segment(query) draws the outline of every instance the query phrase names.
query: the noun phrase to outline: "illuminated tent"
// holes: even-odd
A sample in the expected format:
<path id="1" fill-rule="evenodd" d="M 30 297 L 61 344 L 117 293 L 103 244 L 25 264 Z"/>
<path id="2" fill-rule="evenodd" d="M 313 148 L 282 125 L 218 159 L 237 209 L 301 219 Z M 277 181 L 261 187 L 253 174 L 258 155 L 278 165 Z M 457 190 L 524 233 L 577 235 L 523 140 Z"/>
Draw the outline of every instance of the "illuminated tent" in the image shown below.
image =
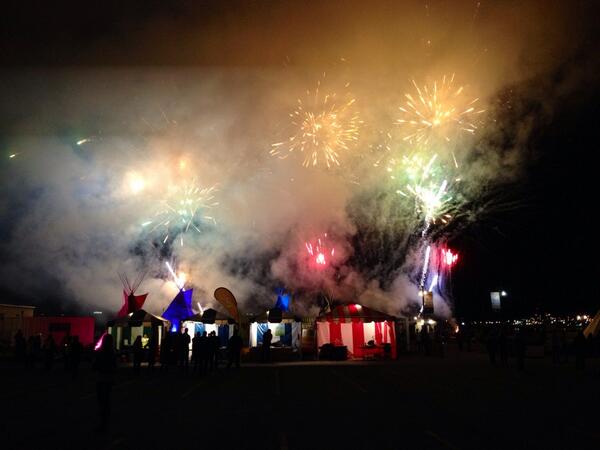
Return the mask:
<path id="1" fill-rule="evenodd" d="M 162 317 L 151 314 L 142 309 L 138 310 L 123 317 L 118 317 L 107 322 L 107 333 L 113 335 L 115 341 L 115 345 L 118 350 L 123 346 L 127 346 L 132 345 L 137 336 L 149 336 L 153 333 L 157 333 L 158 338 L 158 342 L 161 342 L 163 331 L 168 322 Z"/>
<path id="2" fill-rule="evenodd" d="M 391 357 L 395 359 L 397 352 L 395 326 L 396 318 L 387 314 L 356 304 L 349 304 L 335 307 L 328 313 L 323 314 L 317 317 L 317 344 L 319 348 L 327 343 L 336 346 L 346 346 L 351 357 L 360 358 L 373 350 L 382 349 L 384 344 L 390 344 Z M 367 347 L 368 341 L 373 341 L 376 347 Z"/>
<path id="3" fill-rule="evenodd" d="M 587 326 L 583 332 L 586 338 L 590 335 L 595 336 L 599 335 L 600 329 L 600 311 L 598 311 L 592 320 Z"/>
<path id="4" fill-rule="evenodd" d="M 291 300 L 291 294 L 287 293 L 284 289 L 280 288 L 278 289 L 277 290 L 277 299 L 275 307 L 279 308 L 280 309 L 284 312 L 289 312 Z"/>
<path id="5" fill-rule="evenodd" d="M 187 328 L 191 338 L 193 338 L 197 332 L 202 334 L 205 330 L 208 334 L 214 330 L 219 338 L 220 346 L 223 347 L 227 346 L 228 340 L 233 334 L 236 322 L 232 317 L 210 308 L 203 311 L 203 314 L 196 314 L 185 319 L 182 325 L 182 328 Z"/>
<path id="6" fill-rule="evenodd" d="M 186 319 L 194 314 L 192 308 L 192 302 L 193 288 L 188 290 L 180 290 L 179 292 L 167 308 L 162 315 L 166 319 L 171 323 L 171 331 L 179 331 L 181 323 Z"/>
<path id="7" fill-rule="evenodd" d="M 140 273 L 135 281 L 132 284 L 125 274 L 119 274 L 119 276 L 123 285 L 123 297 L 124 301 L 122 306 L 117 315 L 117 317 L 125 317 L 136 311 L 141 310 L 148 294 L 139 295 L 135 295 L 135 292 L 145 277 L 145 273 Z"/>
<path id="8" fill-rule="evenodd" d="M 250 347 L 256 347 L 262 345 L 263 335 L 270 328 L 272 335 L 272 346 L 290 347 L 294 349 L 299 349 L 301 344 L 301 319 L 290 312 L 283 312 L 280 308 L 275 307 L 263 314 L 256 316 L 251 319 L 250 332 Z"/>

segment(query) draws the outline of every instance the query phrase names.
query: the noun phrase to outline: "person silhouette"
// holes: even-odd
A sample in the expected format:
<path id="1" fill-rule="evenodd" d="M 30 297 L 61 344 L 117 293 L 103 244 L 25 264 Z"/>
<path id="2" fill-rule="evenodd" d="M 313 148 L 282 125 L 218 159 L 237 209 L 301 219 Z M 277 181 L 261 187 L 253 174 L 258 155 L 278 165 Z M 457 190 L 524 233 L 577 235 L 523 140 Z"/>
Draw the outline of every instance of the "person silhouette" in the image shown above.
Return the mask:
<path id="1" fill-rule="evenodd" d="M 236 368 L 240 368 L 240 355 L 243 343 L 237 329 L 234 329 L 232 337 L 228 340 L 228 363 L 227 368 L 230 368 L 235 363 Z"/>
<path id="2" fill-rule="evenodd" d="M 209 345 L 208 336 L 206 331 L 204 331 L 199 339 L 199 356 L 201 361 L 201 365 L 200 370 L 202 374 L 206 373 L 209 367 Z"/>
<path id="3" fill-rule="evenodd" d="M 157 333 L 158 333 L 157 329 L 153 329 L 147 345 L 148 351 L 148 369 L 153 370 L 155 365 L 158 343 Z"/>
<path id="4" fill-rule="evenodd" d="M 268 330 L 263 334 L 262 353 L 262 361 L 265 362 L 270 362 L 271 358 L 270 353 L 271 344 L 272 340 L 272 333 L 270 329 L 266 329 Z"/>
<path id="5" fill-rule="evenodd" d="M 189 367 L 189 353 L 190 337 L 188 333 L 188 329 L 185 327 L 183 334 L 179 338 L 179 355 L 180 365 L 182 369 L 187 371 Z"/>
<path id="6" fill-rule="evenodd" d="M 219 351 L 219 339 L 215 331 L 211 331 L 208 339 L 209 357 L 210 368 L 211 370 L 215 368 L 218 369 Z"/>
<path id="7" fill-rule="evenodd" d="M 192 340 L 192 365 L 194 373 L 200 370 L 201 362 L 200 348 L 201 340 L 201 334 L 198 330 Z"/>
<path id="8" fill-rule="evenodd" d="M 108 334 L 103 339 L 100 349 L 96 353 L 93 368 L 97 373 L 97 379 L 96 386 L 100 420 L 97 431 L 107 431 L 110 412 L 110 401 L 113 383 L 114 383 L 114 374 L 116 367 L 116 363 L 112 335 Z"/>

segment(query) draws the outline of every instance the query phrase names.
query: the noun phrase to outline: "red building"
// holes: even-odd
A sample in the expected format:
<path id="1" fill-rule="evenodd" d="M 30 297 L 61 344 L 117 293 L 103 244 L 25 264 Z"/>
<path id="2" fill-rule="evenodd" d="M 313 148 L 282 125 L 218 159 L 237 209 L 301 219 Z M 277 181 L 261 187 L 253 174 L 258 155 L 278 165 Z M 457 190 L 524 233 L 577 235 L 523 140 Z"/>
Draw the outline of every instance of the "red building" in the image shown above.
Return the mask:
<path id="1" fill-rule="evenodd" d="M 68 335 L 73 336 L 78 336 L 80 341 L 83 346 L 94 345 L 94 335 L 95 319 L 92 317 L 69 317 L 65 316 L 53 317 L 37 316 L 35 317 L 27 317 L 23 319 L 23 332 L 26 337 L 36 334 L 42 334 L 43 339 L 51 334 L 56 342 L 59 343 Z"/>

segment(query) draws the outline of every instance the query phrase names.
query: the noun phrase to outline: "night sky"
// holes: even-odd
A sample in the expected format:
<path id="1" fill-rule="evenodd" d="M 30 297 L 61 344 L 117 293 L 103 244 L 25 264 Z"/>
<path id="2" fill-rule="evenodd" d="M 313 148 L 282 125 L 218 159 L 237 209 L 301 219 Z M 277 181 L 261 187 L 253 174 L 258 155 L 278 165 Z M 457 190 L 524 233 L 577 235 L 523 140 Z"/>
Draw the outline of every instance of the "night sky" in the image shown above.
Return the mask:
<path id="1" fill-rule="evenodd" d="M 484 194 L 497 205 L 452 236 L 448 243 L 462 254 L 452 278 L 456 316 L 470 318 L 490 316 L 489 291 L 507 290 L 506 311 L 513 316 L 541 311 L 565 313 L 594 312 L 600 305 L 600 248 L 593 230 L 598 226 L 598 135 L 599 69 L 597 25 L 598 9 L 594 2 L 482 2 L 478 9 L 475 2 L 323 2 L 216 2 L 108 1 L 93 5 L 87 2 L 9 2 L 0 15 L 0 149 L 4 159 L 17 139 L 52 136 L 63 143 L 83 136 L 95 119 L 100 123 L 112 114 L 109 108 L 94 110 L 94 102 L 81 97 L 86 118 L 74 119 L 72 96 L 86 91 L 86 78 L 107 70 L 134 68 L 140 70 L 206 68 L 232 71 L 279 70 L 288 66 L 316 74 L 341 57 L 348 61 L 348 72 L 387 86 L 396 69 L 403 81 L 413 74 L 421 75 L 438 65 L 446 68 L 450 59 L 462 65 L 469 61 L 469 78 L 483 77 L 480 86 L 495 111 L 499 130 L 492 138 L 497 147 L 519 147 L 517 163 L 510 167 L 511 176 L 491 184 Z M 4 184 L 0 204 L 0 253 L 5 260 L 0 271 L 1 302 L 33 303 L 48 311 L 73 310 L 77 304 L 64 299 L 60 276 L 40 275 L 47 289 L 27 289 L 16 283 L 7 266 L 19 266 L 12 228 L 36 191 L 16 195 Z M 52 117 L 55 109 L 59 115 L 40 125 L 35 117 Z M 6 162 L 2 162 L 2 177 L 11 176 Z M 21 252 L 35 252 L 35 248 L 24 246 Z M 261 106 L 260 98 L 247 103 Z M 137 92 L 136 96 L 152 95 L 152 92 Z M 501 73 L 506 80 L 493 78 Z"/>

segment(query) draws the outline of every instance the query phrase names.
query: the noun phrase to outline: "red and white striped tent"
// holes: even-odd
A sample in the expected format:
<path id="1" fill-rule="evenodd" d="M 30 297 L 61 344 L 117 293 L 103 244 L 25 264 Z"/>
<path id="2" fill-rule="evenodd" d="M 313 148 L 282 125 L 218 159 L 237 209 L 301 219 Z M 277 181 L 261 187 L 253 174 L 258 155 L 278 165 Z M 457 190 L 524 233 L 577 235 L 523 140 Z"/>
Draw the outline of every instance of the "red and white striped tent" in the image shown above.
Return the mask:
<path id="1" fill-rule="evenodd" d="M 395 326 L 396 318 L 387 314 L 356 304 L 338 305 L 328 313 L 322 315 L 317 318 L 317 343 L 319 348 L 325 344 L 342 345 L 347 347 L 351 357 L 358 358 L 363 357 L 366 344 L 372 340 L 377 346 L 387 343 L 391 345 L 391 356 L 395 359 L 397 352 Z"/>

